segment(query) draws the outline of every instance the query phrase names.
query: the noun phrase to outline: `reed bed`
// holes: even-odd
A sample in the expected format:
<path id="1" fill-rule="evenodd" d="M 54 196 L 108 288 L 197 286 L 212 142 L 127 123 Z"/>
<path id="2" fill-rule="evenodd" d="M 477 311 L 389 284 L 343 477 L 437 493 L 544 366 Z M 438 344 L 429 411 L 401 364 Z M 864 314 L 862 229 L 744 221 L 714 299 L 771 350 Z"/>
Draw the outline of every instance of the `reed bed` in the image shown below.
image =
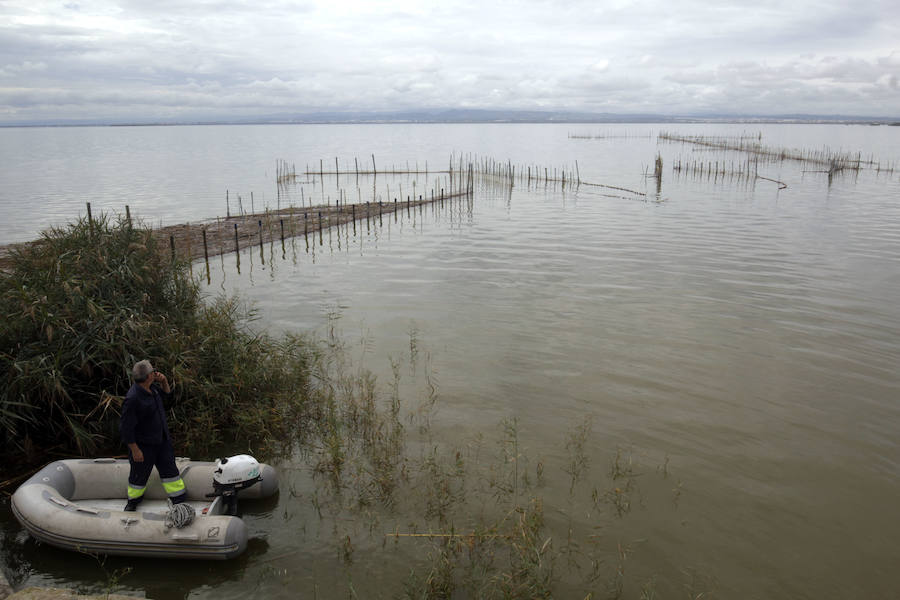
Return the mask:
<path id="1" fill-rule="evenodd" d="M 443 190 L 431 190 L 427 196 L 420 195 L 416 198 L 407 197 L 405 201 L 345 202 L 338 200 L 333 204 L 317 205 L 300 208 L 294 206 L 257 213 L 245 213 L 203 222 L 172 225 L 155 229 L 153 234 L 161 248 L 167 249 L 177 257 L 191 260 L 206 259 L 230 252 L 237 252 L 248 247 L 260 246 L 301 236 L 307 238 L 332 227 L 369 221 L 426 204 L 468 197 L 472 193 L 468 190 L 458 190 L 451 193 Z"/>
<path id="2" fill-rule="evenodd" d="M 623 192 L 640 197 L 646 197 L 647 193 L 620 186 L 586 181 L 581 179 L 579 166 L 576 160 L 572 171 L 572 166 L 564 165 L 556 167 L 544 166 L 533 164 L 514 164 L 509 160 L 503 161 L 488 157 L 480 157 L 476 155 L 468 155 L 467 158 L 474 167 L 473 172 L 483 178 L 490 178 L 509 186 L 517 185 L 538 186 L 559 185 L 563 190 L 567 187 L 574 188 L 582 186 L 596 187 Z"/>
<path id="3" fill-rule="evenodd" d="M 471 188 L 468 171 L 461 165 L 459 169 L 431 169 L 426 161 L 421 168 L 418 162 L 404 166 L 378 167 L 373 154 L 371 163 L 362 163 L 355 157 L 352 165 L 346 162 L 342 168 L 336 156 L 333 162 L 320 159 L 318 169 L 307 167 L 298 177 L 295 165 L 280 158 L 276 163 L 276 185 L 277 193 L 275 210 L 280 210 L 285 206 L 292 206 L 301 208 L 332 204 L 332 193 L 336 196 L 333 200 L 335 204 L 364 203 L 364 198 L 374 203 L 380 202 L 403 201 L 405 197 L 414 200 L 419 197 L 439 199 L 440 195 L 458 197 L 461 192 L 469 192 Z M 231 201 L 226 190 L 226 216 L 246 214 L 244 201 L 238 194 L 236 210 L 231 212 Z M 406 190 L 403 181 L 397 181 L 397 176 L 405 176 Z M 424 176 L 424 182 L 419 179 L 419 175 Z"/>
<path id="4" fill-rule="evenodd" d="M 116 220 L 103 215 L 46 231 L 40 241 L 12 250 L 10 270 L 0 273 L 0 307 L 5 321 L 0 333 L 0 370 L 3 380 L 0 402 L 0 455 L 4 456 L 1 479 L 52 457 L 118 452 L 118 412 L 130 382 L 130 366 L 139 359 L 148 358 L 174 382 L 176 399 L 169 423 L 181 451 L 202 455 L 228 441 L 237 445 L 272 444 L 286 437 L 297 415 L 307 407 L 309 347 L 300 336 L 271 337 L 248 329 L 254 312 L 232 297 L 204 301 L 184 258 L 173 259 L 157 242 L 153 232 L 124 218 Z"/>
<path id="5" fill-rule="evenodd" d="M 465 158 L 474 166 L 474 173 L 483 177 L 490 177 L 510 184 L 543 185 L 559 183 L 562 187 L 569 186 L 575 187 L 581 183 L 579 167 L 576 160 L 575 165 L 549 166 L 533 164 L 515 164 L 508 160 L 504 161 L 489 157 L 480 157 L 476 155 L 469 155 Z M 460 154 L 459 161 L 464 159 Z M 451 156 L 451 165 L 454 160 Z"/>
<path id="6" fill-rule="evenodd" d="M 380 198 L 403 197 L 402 186 L 397 186 L 392 194 L 389 182 L 385 183 L 384 195 L 380 196 L 374 183 L 379 176 L 400 176 L 433 175 L 446 176 L 445 185 L 438 186 L 454 197 L 461 192 L 471 193 L 476 176 L 483 181 L 492 181 L 502 186 L 511 187 L 516 185 L 535 186 L 558 186 L 562 189 L 578 187 L 582 185 L 603 188 L 645 198 L 647 193 L 620 186 L 584 181 L 580 175 L 580 168 L 577 161 L 572 165 L 559 165 L 555 166 L 520 163 L 469 153 L 452 153 L 445 167 L 434 169 L 424 162 L 424 168 L 417 162 L 398 167 L 394 165 L 379 167 L 374 155 L 370 161 L 363 162 L 354 157 L 352 166 L 347 160 L 341 168 L 339 159 L 330 160 L 320 159 L 318 169 L 308 166 L 300 174 L 304 179 L 298 178 L 294 165 L 285 160 L 279 160 L 276 166 L 276 177 L 280 194 L 299 184 L 310 183 L 319 187 L 320 205 L 330 202 L 323 196 L 328 179 L 333 178 L 339 198 L 357 197 L 362 198 L 363 192 L 359 177 L 372 178 L 373 186 L 365 192 L 375 201 Z M 312 196 L 301 188 L 300 197 L 303 207 Z M 345 184 L 351 181 L 355 189 L 342 188 L 342 177 Z M 417 182 L 413 180 L 413 198 L 417 197 L 414 189 Z"/>
<path id="7" fill-rule="evenodd" d="M 617 185 L 586 181 L 581 178 L 579 165 L 545 166 L 534 164 L 515 164 L 511 161 L 463 153 L 451 154 L 445 169 L 432 169 L 427 163 L 379 168 L 374 155 L 363 166 L 358 158 L 354 158 L 352 168 L 346 160 L 342 170 L 338 157 L 331 161 L 320 160 L 318 170 L 307 166 L 299 175 L 295 164 L 283 159 L 276 160 L 275 173 L 277 193 L 276 206 L 257 210 L 257 203 L 252 191 L 248 203 L 242 195 L 226 190 L 225 216 L 198 222 L 171 225 L 155 229 L 153 234 L 159 247 L 168 250 L 173 259 L 204 259 L 253 246 L 261 246 L 303 235 L 307 237 L 328 228 L 371 219 L 427 203 L 473 196 L 475 178 L 508 188 L 518 185 L 534 186 L 597 187 L 643 199 L 648 197 L 646 192 Z M 680 173 L 725 175 L 726 169 L 724 165 L 693 161 L 689 164 L 680 160 L 673 164 L 673 170 Z M 436 176 L 430 189 L 424 191 L 414 178 L 404 191 L 403 183 L 384 182 L 383 194 L 378 191 L 377 180 L 379 175 L 387 177 L 424 175 L 427 182 L 429 176 Z M 11 254 L 24 248 L 27 243 L 0 247 L 0 269 L 9 269 Z M 735 138 L 711 138 L 703 143 L 745 146 L 750 136 Z M 655 179 L 657 197 L 661 194 L 662 156 L 655 158 L 653 175 L 644 174 Z M 748 159 L 746 171 L 739 165 L 728 172 L 740 178 L 748 175 L 751 163 Z M 327 179 L 334 177 L 334 199 L 325 193 Z M 360 182 L 360 177 L 372 179 L 372 187 Z M 304 186 L 312 184 L 316 189 L 307 195 Z M 675 139 L 669 134 L 662 133 L 660 139 Z M 629 196 L 615 195 L 610 197 L 629 199 Z M 130 212 L 126 205 L 126 218 L 130 219 Z M 91 218 L 89 203 L 87 209 L 89 222 Z"/>
<path id="8" fill-rule="evenodd" d="M 580 181 L 577 162 L 574 166 L 560 166 L 556 167 L 531 164 L 514 164 L 508 160 L 504 161 L 469 153 L 470 154 L 450 154 L 446 168 L 438 169 L 429 169 L 427 161 L 421 170 L 417 163 L 403 167 L 392 165 L 386 168 L 378 169 L 373 155 L 371 165 L 361 167 L 357 158 L 352 169 L 347 162 L 343 169 L 339 168 L 339 160 L 335 157 L 333 170 L 322 158 L 318 169 L 307 167 L 303 175 L 316 178 L 324 184 L 327 177 L 369 176 L 388 175 L 445 174 L 449 176 L 448 189 L 462 189 L 471 187 L 471 180 L 473 176 L 491 177 L 514 183 L 560 183 L 566 185 L 577 185 Z M 294 176 L 288 167 L 288 180 L 292 180 Z M 287 165 L 286 161 L 281 161 L 281 165 Z"/>
<path id="9" fill-rule="evenodd" d="M 659 588 L 675 590 L 688 583 L 663 579 L 641 567 L 640 541 L 634 541 L 632 525 L 642 519 L 633 513 L 676 510 L 684 489 L 666 458 L 656 466 L 630 448 L 601 448 L 589 417 L 573 423 L 548 457 L 528 450 L 534 441 L 516 418 L 505 419 L 495 426 L 452 441 L 438 441 L 432 431 L 442 398 L 428 359 L 430 351 L 412 328 L 408 355 L 389 357 L 394 379 L 384 386 L 351 357 L 357 355 L 331 323 L 315 368 L 316 389 L 327 399 L 313 404 L 323 409 L 302 443 L 310 452 L 296 469 L 284 515 L 287 522 L 298 522 L 318 542 L 331 539 L 335 560 L 317 559 L 314 568 L 346 574 L 348 595 L 374 565 L 402 563 L 403 582 L 387 577 L 385 594 L 395 597 L 429 599 L 463 597 L 523 599 L 561 597 L 627 598 Z M 271 586 L 290 586 L 294 552 L 274 557 Z M 715 597 L 710 585 L 696 592 Z M 377 567 L 381 578 L 394 567 Z"/>
<path id="10" fill-rule="evenodd" d="M 685 144 L 713 150 L 745 153 L 756 159 L 755 163 L 764 162 L 774 163 L 786 161 L 794 161 L 824 168 L 819 171 L 832 175 L 842 171 L 859 171 L 863 169 L 870 169 L 879 172 L 893 173 L 894 164 L 883 164 L 872 156 L 866 158 L 862 157 L 861 152 L 854 153 L 842 152 L 826 148 L 815 150 L 778 148 L 766 146 L 760 142 L 761 136 L 757 138 L 741 136 L 737 138 L 708 136 L 686 136 L 668 132 L 659 132 L 658 141 Z"/>
<path id="11" fill-rule="evenodd" d="M 749 183 L 759 179 L 769 181 L 777 184 L 779 189 L 788 188 L 787 184 L 782 181 L 767 177 L 759 174 L 759 160 L 755 157 L 747 157 L 746 161 L 699 161 L 695 160 L 687 161 L 680 158 L 673 162 L 672 171 L 678 175 L 689 176 L 699 181 L 703 180 L 717 182 L 721 181 L 733 181 Z"/>

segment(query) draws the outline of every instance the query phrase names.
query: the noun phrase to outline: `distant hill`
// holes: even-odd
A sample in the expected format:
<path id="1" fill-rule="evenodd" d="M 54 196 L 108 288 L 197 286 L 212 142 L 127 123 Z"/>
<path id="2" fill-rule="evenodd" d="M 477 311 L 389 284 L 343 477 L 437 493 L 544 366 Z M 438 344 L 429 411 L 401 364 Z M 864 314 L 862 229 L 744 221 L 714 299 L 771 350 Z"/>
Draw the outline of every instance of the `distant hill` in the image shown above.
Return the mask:
<path id="1" fill-rule="evenodd" d="M 720 114 L 666 115 L 647 113 L 598 113 L 571 111 L 539 111 L 488 109 L 443 109 L 408 111 L 340 111 L 305 113 L 282 113 L 259 116 L 251 116 L 169 119 L 85 119 L 29 120 L 17 122 L 0 123 L 0 127 L 59 126 L 130 126 L 240 124 L 264 124 L 361 123 L 843 123 L 900 124 L 900 118 L 845 115 L 812 115 L 806 114 L 758 115 Z"/>

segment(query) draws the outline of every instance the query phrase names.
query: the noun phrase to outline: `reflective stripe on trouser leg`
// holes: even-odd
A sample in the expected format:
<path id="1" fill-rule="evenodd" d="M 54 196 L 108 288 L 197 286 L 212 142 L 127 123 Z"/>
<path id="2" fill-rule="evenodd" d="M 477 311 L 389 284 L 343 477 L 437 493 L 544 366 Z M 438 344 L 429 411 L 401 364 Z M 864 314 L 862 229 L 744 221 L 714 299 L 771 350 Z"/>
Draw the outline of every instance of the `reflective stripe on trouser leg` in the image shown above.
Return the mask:
<path id="1" fill-rule="evenodd" d="M 175 497 L 184 494 L 186 491 L 184 482 L 182 478 L 179 476 L 177 477 L 161 479 L 164 489 L 169 497 Z"/>
<path id="2" fill-rule="evenodd" d="M 142 498 L 146 490 L 146 486 L 140 486 L 140 487 L 129 484 L 127 490 L 127 495 L 129 500 L 137 499 Z"/>

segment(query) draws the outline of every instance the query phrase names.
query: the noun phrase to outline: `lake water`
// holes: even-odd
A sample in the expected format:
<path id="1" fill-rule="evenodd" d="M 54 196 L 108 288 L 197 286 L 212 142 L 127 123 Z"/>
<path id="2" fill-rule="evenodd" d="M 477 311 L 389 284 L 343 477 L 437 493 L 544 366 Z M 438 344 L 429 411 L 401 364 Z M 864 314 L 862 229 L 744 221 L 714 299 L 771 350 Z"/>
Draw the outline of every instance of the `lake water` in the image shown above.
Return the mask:
<path id="1" fill-rule="evenodd" d="M 414 406 L 425 385 L 435 410 L 428 435 L 416 441 L 471 451 L 480 434 L 493 445 L 503 420 L 514 419 L 532 471 L 538 462 L 551 466 L 540 494 L 555 545 L 567 529 L 591 533 L 610 572 L 628 565 L 624 597 L 637 598 L 650 582 L 661 598 L 708 590 L 723 598 L 892 598 L 900 585 L 900 435 L 900 128 L 832 125 L 666 125 L 662 129 L 688 135 L 753 136 L 769 147 L 861 152 L 895 171 L 867 169 L 828 177 L 819 166 L 790 161 L 759 164 L 759 174 L 786 183 L 672 172 L 678 160 L 741 164 L 747 156 L 657 141 L 658 125 L 497 125 L 359 125 L 0 129 L 0 243 L 32 239 L 40 229 L 92 210 L 123 211 L 125 204 L 155 226 L 225 215 L 225 193 L 262 207 L 339 198 L 383 201 L 443 185 L 443 174 L 309 178 L 310 183 L 280 189 L 275 182 L 275 161 L 326 169 L 376 161 L 378 167 L 445 169 L 452 154 L 471 153 L 515 164 L 577 169 L 582 180 L 630 190 L 477 178 L 473 197 L 385 215 L 379 221 L 242 252 L 212 259 L 208 293 L 237 292 L 257 305 L 261 318 L 256 325 L 273 332 L 336 329 L 356 361 L 375 372 L 386 391 L 396 365 L 402 364 L 402 390 Z M 139 565 L 121 581 L 124 589 L 157 597 L 242 597 L 251 592 L 283 597 L 317 593 L 323 597 L 392 595 L 428 546 L 404 542 L 383 547 L 381 536 L 406 516 L 382 512 L 376 528 L 319 517 L 310 500 L 316 489 L 302 456 L 283 464 L 284 479 L 278 504 L 248 514 L 248 523 L 262 540 L 233 565 Z M 7 501 L 2 519 L 4 560 L 16 583 L 96 586 L 104 577 L 94 560 L 33 545 L 10 518 Z M 617 450 L 637 465 L 632 504 L 626 515 L 603 514 L 575 500 L 562 469 L 571 450 L 565 442 L 589 418 L 585 445 L 590 467 L 580 486 L 605 489 Z M 560 595 L 584 597 L 583 576 L 559 566 Z M 354 545 L 352 565 L 339 559 L 338 542 L 346 536 Z M 658 153 L 664 162 L 661 187 L 646 175 Z"/>

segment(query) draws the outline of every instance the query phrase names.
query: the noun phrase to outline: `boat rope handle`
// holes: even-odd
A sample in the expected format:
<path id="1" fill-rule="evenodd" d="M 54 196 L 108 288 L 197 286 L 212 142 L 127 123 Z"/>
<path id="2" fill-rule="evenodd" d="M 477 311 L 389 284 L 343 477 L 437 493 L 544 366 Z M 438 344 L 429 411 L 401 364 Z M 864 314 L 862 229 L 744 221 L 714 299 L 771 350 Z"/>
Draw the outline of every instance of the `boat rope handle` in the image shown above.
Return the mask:
<path id="1" fill-rule="evenodd" d="M 191 505 L 184 503 L 172 505 L 166 515 L 165 524 L 167 529 L 174 527 L 180 529 L 189 525 L 193 522 L 195 515 L 195 510 Z"/>

